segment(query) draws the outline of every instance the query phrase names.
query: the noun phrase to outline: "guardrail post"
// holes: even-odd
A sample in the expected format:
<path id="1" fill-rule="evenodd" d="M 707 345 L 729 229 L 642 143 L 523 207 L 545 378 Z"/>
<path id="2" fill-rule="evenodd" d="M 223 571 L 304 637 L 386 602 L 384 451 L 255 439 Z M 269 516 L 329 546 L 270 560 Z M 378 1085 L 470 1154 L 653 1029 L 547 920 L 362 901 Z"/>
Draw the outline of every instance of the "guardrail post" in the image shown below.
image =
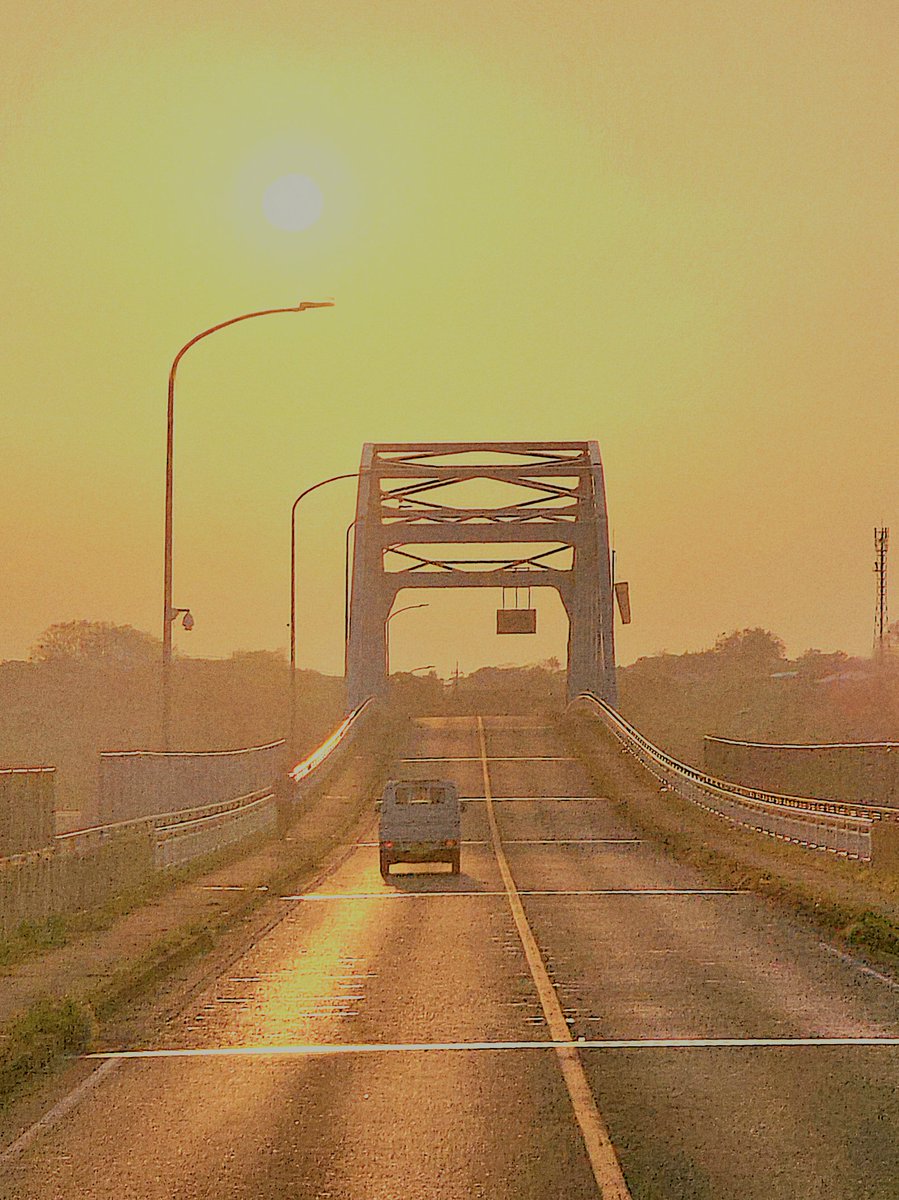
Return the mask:
<path id="1" fill-rule="evenodd" d="M 871 852 L 872 862 L 877 871 L 890 875 L 899 876 L 899 823 L 891 821 L 880 820 L 873 825 L 871 835 L 872 848 Z"/>

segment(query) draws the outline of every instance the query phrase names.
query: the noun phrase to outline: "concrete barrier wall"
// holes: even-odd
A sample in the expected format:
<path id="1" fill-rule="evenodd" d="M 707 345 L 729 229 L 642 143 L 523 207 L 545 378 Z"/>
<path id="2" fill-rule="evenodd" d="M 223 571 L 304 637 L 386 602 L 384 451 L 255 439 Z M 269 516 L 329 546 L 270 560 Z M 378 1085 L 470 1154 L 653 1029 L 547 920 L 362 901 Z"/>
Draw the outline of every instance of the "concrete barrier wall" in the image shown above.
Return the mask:
<path id="1" fill-rule="evenodd" d="M 122 752 L 101 753 L 98 795 L 100 823 L 109 823 L 170 813 L 218 803 L 272 787 L 286 767 L 284 740 L 262 746 L 228 751 L 202 753 Z"/>
<path id="2" fill-rule="evenodd" d="M 709 774 L 751 787 L 787 794 L 826 798 L 899 808 L 899 743 L 785 744 L 757 743 L 707 736 L 704 740 L 704 765 Z"/>
<path id="3" fill-rule="evenodd" d="M 54 768 L 0 768 L 0 857 L 22 854 L 51 846 L 54 837 L 55 777 Z"/>
<path id="4" fill-rule="evenodd" d="M 256 837 L 270 835 L 295 817 L 297 808 L 345 766 L 358 747 L 364 757 L 383 730 L 378 706 L 367 703 L 345 720 L 324 743 L 287 776 L 281 743 L 221 754 L 169 755 L 139 753 L 106 755 L 107 797 L 118 796 L 122 806 L 151 807 L 155 812 L 51 837 L 40 847 L 12 855 L 0 855 L 0 936 L 8 936 L 25 922 L 41 923 L 53 916 L 92 908 L 149 880 L 155 872 L 177 867 Z M 211 803 L 197 800 L 211 794 L 220 798 Z M 52 826 L 52 791 L 48 809 Z M 175 808 L 155 808 L 175 803 Z"/>
<path id="5" fill-rule="evenodd" d="M 890 811 L 849 803 L 786 795 L 748 787 L 711 776 L 677 760 L 655 746 L 606 703 L 594 696 L 585 695 L 577 698 L 567 709 L 568 720 L 591 720 L 602 736 L 612 738 L 624 753 L 631 755 L 668 790 L 734 823 L 818 850 L 826 850 L 871 862 L 877 847 L 876 824 L 895 819 Z M 887 849 L 890 838 L 888 834 L 880 839 L 880 846 Z"/>

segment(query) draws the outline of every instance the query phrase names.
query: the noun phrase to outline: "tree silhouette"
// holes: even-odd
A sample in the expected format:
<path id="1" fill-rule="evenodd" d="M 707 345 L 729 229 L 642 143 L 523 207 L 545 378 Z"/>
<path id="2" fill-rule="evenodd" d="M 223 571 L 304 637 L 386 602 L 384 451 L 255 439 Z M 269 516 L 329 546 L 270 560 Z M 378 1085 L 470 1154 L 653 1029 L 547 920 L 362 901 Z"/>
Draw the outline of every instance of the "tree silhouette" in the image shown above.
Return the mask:
<path id="1" fill-rule="evenodd" d="M 154 664 L 160 657 L 160 641 L 150 634 L 128 625 L 83 620 L 52 624 L 42 633 L 31 649 L 29 657 L 32 662 L 41 663 L 98 664 L 136 666 Z"/>

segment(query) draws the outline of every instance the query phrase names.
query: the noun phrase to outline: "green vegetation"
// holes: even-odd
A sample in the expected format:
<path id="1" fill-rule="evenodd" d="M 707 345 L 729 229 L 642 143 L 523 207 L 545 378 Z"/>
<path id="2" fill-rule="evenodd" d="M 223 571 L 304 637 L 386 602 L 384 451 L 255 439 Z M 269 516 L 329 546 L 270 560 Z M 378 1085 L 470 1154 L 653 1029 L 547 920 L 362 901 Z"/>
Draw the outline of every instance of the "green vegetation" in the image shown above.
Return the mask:
<path id="1" fill-rule="evenodd" d="M 710 735 L 757 741 L 790 742 L 862 741 L 899 739 L 899 661 L 889 661 L 881 668 L 868 659 L 853 659 L 840 652 L 825 654 L 813 649 L 792 660 L 785 657 L 783 644 L 773 633 L 760 629 L 746 629 L 721 637 L 711 649 L 678 655 L 664 653 L 640 659 L 619 671 L 620 712 L 659 747 L 696 766 L 703 766 L 703 736 Z"/>
<path id="2" fill-rule="evenodd" d="M 158 640 L 140 630 L 99 622 L 74 622 L 51 626 L 36 642 L 29 661 L 0 662 L 0 765 L 52 765 L 57 767 L 57 809 L 67 810 L 66 827 L 83 827 L 96 819 L 97 758 L 101 750 L 156 749 L 161 745 L 160 708 L 160 648 Z M 173 731 L 177 750 L 214 750 L 266 743 L 285 735 L 290 670 L 283 654 L 241 651 L 224 660 L 176 659 L 173 674 Z M 298 675 L 298 726 L 301 750 L 314 748 L 343 716 L 343 681 L 301 670 Z"/>
<path id="3" fill-rule="evenodd" d="M 445 683 L 432 673 L 426 676 L 399 674 L 392 677 L 390 702 L 404 711 L 421 714 L 464 715 L 482 713 L 510 714 L 557 713 L 564 708 L 566 701 L 566 674 L 557 659 L 551 659 L 541 663 L 520 667 L 486 667 Z"/>
<path id="4" fill-rule="evenodd" d="M 730 824 L 670 792 L 659 793 L 657 781 L 631 757 L 622 758 L 613 742 L 605 744 L 598 725 L 577 720 L 562 727 L 572 740 L 572 746 L 588 766 L 600 791 L 618 796 L 631 824 L 679 861 L 694 868 L 716 886 L 747 889 L 804 918 L 826 935 L 864 954 L 890 970 L 899 969 L 899 878 L 880 874 L 872 865 L 845 860 L 759 835 Z"/>
<path id="5" fill-rule="evenodd" d="M 12 936 L 0 941 L 0 970 L 11 967 L 37 954 L 64 945 L 71 935 L 71 918 L 66 915 L 59 915 L 48 918 L 45 922 L 23 922 Z"/>
<path id="6" fill-rule="evenodd" d="M 88 1006 L 70 997 L 60 999 L 42 998 L 9 1025 L 0 1046 L 0 1109 L 4 1108 L 18 1091 L 27 1083 L 54 1070 L 65 1057 L 82 1053 L 91 1045 L 95 1029 L 94 1017 Z"/>

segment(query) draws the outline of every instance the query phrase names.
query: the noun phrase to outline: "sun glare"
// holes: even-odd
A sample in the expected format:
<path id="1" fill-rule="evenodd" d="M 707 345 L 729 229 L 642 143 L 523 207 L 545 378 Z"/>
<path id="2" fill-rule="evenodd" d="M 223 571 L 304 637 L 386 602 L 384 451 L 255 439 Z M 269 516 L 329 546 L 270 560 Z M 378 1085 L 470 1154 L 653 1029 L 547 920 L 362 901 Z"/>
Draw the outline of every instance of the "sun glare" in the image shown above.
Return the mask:
<path id="1" fill-rule="evenodd" d="M 264 194 L 262 205 L 266 217 L 271 224 L 286 231 L 297 232 L 307 229 L 320 218 L 323 208 L 323 196 L 317 183 L 308 176 L 300 174 L 290 174 L 281 177 L 270 184 Z"/>

